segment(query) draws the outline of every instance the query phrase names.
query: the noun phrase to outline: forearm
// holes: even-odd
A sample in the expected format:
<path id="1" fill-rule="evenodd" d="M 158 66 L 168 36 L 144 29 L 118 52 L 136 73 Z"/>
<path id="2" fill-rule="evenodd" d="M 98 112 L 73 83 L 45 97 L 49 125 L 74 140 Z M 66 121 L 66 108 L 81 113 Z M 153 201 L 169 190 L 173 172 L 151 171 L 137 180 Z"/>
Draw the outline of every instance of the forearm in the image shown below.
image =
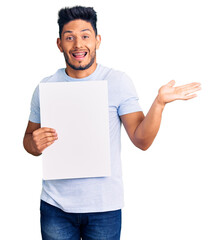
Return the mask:
<path id="1" fill-rule="evenodd" d="M 154 140 L 158 132 L 160 127 L 163 109 L 164 109 L 165 105 L 161 104 L 158 100 L 158 96 L 157 96 L 152 105 L 150 109 L 144 119 L 138 126 L 135 131 L 135 135 L 136 141 L 140 143 L 141 147 L 142 150 L 146 150 L 150 147 Z"/>
<path id="2" fill-rule="evenodd" d="M 176 100 L 188 100 L 193 98 L 197 96 L 196 94 L 191 94 L 201 89 L 200 83 L 193 83 L 177 87 L 174 87 L 176 81 L 172 80 L 167 84 L 163 86 L 159 89 L 158 94 L 149 111 L 146 116 L 141 112 L 140 114 L 134 113 L 136 114 L 129 114 L 122 116 L 122 120 L 130 138 L 135 146 L 143 150 L 147 150 L 153 142 L 159 130 L 161 121 L 162 115 L 163 110 L 166 104 Z"/>
<path id="3" fill-rule="evenodd" d="M 33 144 L 33 141 L 32 134 L 26 133 L 23 140 L 23 145 L 26 151 L 31 154 L 35 156 L 38 156 L 42 154 L 38 152 L 37 152 Z"/>

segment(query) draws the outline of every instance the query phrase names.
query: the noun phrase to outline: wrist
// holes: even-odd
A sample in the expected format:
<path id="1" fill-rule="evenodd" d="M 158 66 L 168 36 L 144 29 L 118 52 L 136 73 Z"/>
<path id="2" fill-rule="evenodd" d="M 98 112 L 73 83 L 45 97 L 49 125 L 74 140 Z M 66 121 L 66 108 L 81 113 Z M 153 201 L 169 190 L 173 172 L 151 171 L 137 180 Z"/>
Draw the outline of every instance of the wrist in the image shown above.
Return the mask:
<path id="1" fill-rule="evenodd" d="M 161 98 L 159 94 L 158 94 L 155 100 L 155 104 L 163 110 L 166 104 Z"/>
<path id="2" fill-rule="evenodd" d="M 30 134 L 26 134 L 26 142 L 27 140 L 26 148 L 24 148 L 28 151 L 27 152 L 35 156 L 37 156 L 41 155 L 41 152 L 38 151 L 34 142 L 33 138 L 32 133 Z"/>

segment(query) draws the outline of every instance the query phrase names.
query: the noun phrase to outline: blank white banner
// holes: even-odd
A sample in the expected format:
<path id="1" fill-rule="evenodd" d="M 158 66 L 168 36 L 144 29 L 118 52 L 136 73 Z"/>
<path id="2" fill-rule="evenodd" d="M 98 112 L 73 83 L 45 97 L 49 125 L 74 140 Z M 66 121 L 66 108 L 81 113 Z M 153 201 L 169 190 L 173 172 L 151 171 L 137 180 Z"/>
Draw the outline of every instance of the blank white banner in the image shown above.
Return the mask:
<path id="1" fill-rule="evenodd" d="M 43 179 L 47 180 L 54 179 L 80 178 L 110 176 L 109 120 L 108 103 L 108 98 L 107 81 L 86 81 L 84 82 L 67 82 L 45 83 L 40 83 L 40 100 L 41 122 L 41 127 L 47 127 L 54 128 L 58 135 L 58 139 L 54 143 L 44 150 L 43 155 Z"/>

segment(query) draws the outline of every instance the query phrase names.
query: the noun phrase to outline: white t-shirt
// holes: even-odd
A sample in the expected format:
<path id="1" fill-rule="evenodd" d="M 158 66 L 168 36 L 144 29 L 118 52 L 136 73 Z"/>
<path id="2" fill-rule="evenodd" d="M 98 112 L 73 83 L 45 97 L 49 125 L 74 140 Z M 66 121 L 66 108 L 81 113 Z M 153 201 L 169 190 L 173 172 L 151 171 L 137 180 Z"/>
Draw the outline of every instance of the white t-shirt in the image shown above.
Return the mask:
<path id="1" fill-rule="evenodd" d="M 97 68 L 92 74 L 85 78 L 78 79 L 70 77 L 66 74 L 65 69 L 60 69 L 53 75 L 42 80 L 41 82 L 91 81 L 98 80 L 104 80 L 108 82 L 109 123 L 110 145 L 111 173 L 111 177 L 103 177 L 51 180 L 43 180 L 42 187 L 41 199 L 46 202 L 61 209 L 66 212 L 76 213 L 99 212 L 117 210 L 124 207 L 122 174 L 120 153 L 121 149 L 121 139 L 120 135 L 121 129 L 121 121 L 119 116 L 134 112 L 142 111 L 141 107 L 139 106 L 137 93 L 131 80 L 125 73 L 108 68 L 97 63 Z M 34 92 L 31 103 L 31 110 L 29 120 L 35 123 L 40 123 L 39 89 L 38 85 Z"/>

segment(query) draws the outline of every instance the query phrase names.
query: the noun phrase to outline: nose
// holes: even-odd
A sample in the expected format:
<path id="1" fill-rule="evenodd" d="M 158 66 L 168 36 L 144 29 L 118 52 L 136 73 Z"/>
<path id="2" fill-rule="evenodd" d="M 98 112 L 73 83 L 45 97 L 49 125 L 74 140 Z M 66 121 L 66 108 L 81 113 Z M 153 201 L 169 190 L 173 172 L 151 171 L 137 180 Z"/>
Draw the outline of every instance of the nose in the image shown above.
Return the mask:
<path id="1" fill-rule="evenodd" d="M 74 48 L 81 48 L 82 46 L 82 39 L 78 38 L 76 38 L 74 42 Z"/>

